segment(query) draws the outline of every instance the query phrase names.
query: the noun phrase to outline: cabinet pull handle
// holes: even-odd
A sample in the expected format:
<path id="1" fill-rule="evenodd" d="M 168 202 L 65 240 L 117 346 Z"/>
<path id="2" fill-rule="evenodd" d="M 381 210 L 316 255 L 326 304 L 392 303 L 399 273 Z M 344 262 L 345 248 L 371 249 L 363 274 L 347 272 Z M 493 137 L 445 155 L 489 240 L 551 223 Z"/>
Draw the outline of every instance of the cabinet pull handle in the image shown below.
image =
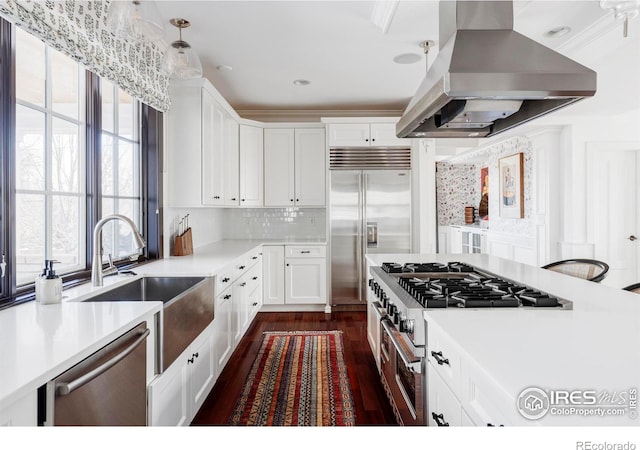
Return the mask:
<path id="1" fill-rule="evenodd" d="M 236 201 L 238 199 L 234 198 L 231 198 L 232 201 Z"/>
<path id="2" fill-rule="evenodd" d="M 443 355 L 441 351 L 438 352 L 432 351 L 431 354 L 436 360 L 439 365 L 443 365 L 445 364 L 450 365 L 449 361 L 448 359 L 443 357 Z"/>
<path id="3" fill-rule="evenodd" d="M 443 414 L 437 414 L 434 412 L 432 412 L 432 417 L 436 423 L 438 427 L 443 426 L 448 427 L 449 425 L 449 423 L 444 421 L 444 417 Z"/>
<path id="4" fill-rule="evenodd" d="M 497 426 L 491 423 L 487 423 L 487 427 L 494 427 Z M 504 427 L 504 425 L 502 424 L 500 425 L 498 426 L 500 427 Z"/>
<path id="5" fill-rule="evenodd" d="M 241 287 L 245 287 L 246 286 L 246 282 L 244 282 L 240 284 Z"/>
<path id="6" fill-rule="evenodd" d="M 253 256 L 252 259 L 255 260 L 259 257 L 256 256 Z"/>
<path id="7" fill-rule="evenodd" d="M 229 282 L 231 280 L 227 277 L 226 277 L 222 279 L 222 282 L 225 283 Z"/>
<path id="8" fill-rule="evenodd" d="M 225 300 L 232 298 L 231 297 L 231 296 L 232 295 L 228 294 L 223 297 Z"/>
<path id="9" fill-rule="evenodd" d="M 242 265 L 240 266 L 239 267 L 240 271 L 241 270 L 245 269 L 245 267 L 246 266 Z"/>
<path id="10" fill-rule="evenodd" d="M 259 277 L 256 276 L 252 277 L 252 280 L 257 280 L 258 278 Z"/>
<path id="11" fill-rule="evenodd" d="M 258 304 L 259 303 L 255 302 L 252 304 L 254 307 L 258 305 Z"/>
<path id="12" fill-rule="evenodd" d="M 302 254 L 308 254 L 312 252 L 308 250 L 304 251 L 299 252 Z"/>
<path id="13" fill-rule="evenodd" d="M 196 358 L 200 357 L 199 356 L 199 353 L 197 352 L 191 355 Z"/>

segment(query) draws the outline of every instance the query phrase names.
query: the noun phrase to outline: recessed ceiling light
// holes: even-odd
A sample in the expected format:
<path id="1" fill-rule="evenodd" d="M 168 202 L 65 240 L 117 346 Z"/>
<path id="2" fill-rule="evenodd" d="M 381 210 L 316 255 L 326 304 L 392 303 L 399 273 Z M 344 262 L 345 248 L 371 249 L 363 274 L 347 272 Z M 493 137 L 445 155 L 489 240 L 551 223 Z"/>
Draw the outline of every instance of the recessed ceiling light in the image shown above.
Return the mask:
<path id="1" fill-rule="evenodd" d="M 228 65 L 219 65 L 215 68 L 219 71 L 232 71 L 232 67 Z"/>
<path id="2" fill-rule="evenodd" d="M 546 32 L 545 35 L 548 37 L 552 38 L 556 38 L 564 36 L 571 32 L 571 28 L 567 26 L 560 26 Z"/>
<path id="3" fill-rule="evenodd" d="M 414 53 L 406 53 L 395 56 L 393 59 L 394 62 L 398 64 L 412 64 L 417 62 L 421 60 L 422 56 L 418 54 Z"/>
<path id="4" fill-rule="evenodd" d="M 311 82 L 307 80 L 303 79 L 298 79 L 293 81 L 293 84 L 297 86 L 305 86 L 310 84 Z"/>

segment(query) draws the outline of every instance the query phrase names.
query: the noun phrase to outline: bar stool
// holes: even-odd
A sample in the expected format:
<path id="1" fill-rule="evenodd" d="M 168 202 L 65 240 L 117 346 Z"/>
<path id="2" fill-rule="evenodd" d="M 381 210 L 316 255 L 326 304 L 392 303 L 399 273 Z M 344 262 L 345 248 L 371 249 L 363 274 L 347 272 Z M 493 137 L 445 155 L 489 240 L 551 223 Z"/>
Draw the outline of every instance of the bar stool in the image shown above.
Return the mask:
<path id="1" fill-rule="evenodd" d="M 600 282 L 605 278 L 609 269 L 609 265 L 601 261 L 590 259 L 568 259 L 551 263 L 544 266 L 541 268 L 550 270 L 594 282 Z"/>

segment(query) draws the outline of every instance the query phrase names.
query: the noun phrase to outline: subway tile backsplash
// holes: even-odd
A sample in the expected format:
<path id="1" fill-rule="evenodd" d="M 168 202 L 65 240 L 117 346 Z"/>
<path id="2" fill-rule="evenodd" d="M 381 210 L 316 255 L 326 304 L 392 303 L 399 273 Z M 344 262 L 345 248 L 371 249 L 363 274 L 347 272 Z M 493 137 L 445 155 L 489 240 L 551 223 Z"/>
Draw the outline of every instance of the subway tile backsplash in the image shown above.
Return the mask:
<path id="1" fill-rule="evenodd" d="M 225 239 L 307 239 L 314 238 L 322 239 L 326 237 L 326 213 L 324 208 L 239 208 L 237 209 L 227 209 L 226 214 L 223 233 Z"/>
<path id="2" fill-rule="evenodd" d="M 189 218 L 189 225 L 192 229 L 194 249 L 224 239 L 326 239 L 326 213 L 324 208 L 164 208 L 164 237 L 165 255 L 173 254 L 173 243 L 178 230 L 180 220 L 188 214 Z"/>

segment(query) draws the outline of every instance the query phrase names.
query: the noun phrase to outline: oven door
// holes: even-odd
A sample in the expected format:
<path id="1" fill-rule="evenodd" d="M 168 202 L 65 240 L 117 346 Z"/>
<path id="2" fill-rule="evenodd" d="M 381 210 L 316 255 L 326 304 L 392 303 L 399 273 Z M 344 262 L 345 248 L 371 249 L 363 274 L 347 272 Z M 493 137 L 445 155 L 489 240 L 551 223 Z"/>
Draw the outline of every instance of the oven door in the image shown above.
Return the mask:
<path id="1" fill-rule="evenodd" d="M 393 403 L 402 425 L 425 425 L 424 404 L 425 406 L 424 391 L 425 382 L 424 358 L 417 354 L 421 349 L 412 349 L 390 320 L 385 319 L 381 322 L 383 330 L 383 339 L 386 343 L 381 345 L 381 360 L 383 359 L 382 355 L 386 352 L 389 357 L 384 373 L 389 392 L 393 399 Z"/>

